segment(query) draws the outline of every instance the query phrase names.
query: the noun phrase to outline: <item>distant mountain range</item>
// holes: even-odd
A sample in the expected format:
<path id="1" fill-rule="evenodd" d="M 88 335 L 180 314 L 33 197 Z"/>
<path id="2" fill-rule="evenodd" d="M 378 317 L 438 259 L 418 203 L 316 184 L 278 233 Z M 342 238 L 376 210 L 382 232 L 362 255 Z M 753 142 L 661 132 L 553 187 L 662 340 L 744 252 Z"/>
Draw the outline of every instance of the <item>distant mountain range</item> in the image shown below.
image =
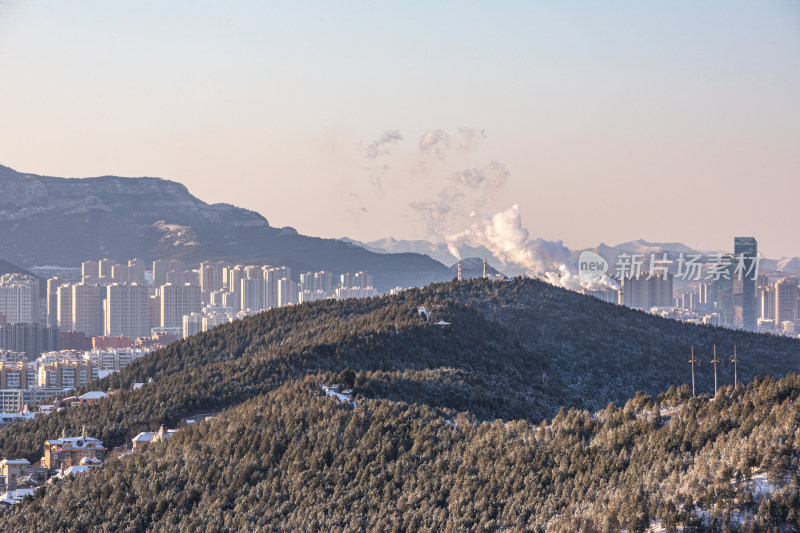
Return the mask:
<path id="1" fill-rule="evenodd" d="M 644 254 L 648 261 L 651 253 L 660 258 L 665 252 L 670 260 L 676 260 L 682 252 L 685 257 L 697 254 L 701 256 L 701 262 L 712 260 L 719 251 L 698 250 L 681 243 L 656 243 L 639 239 L 619 244 L 615 246 L 610 246 L 603 243 L 591 250 L 596 252 L 613 265 L 621 253 L 630 253 Z M 759 268 L 760 272 L 769 273 L 782 272 L 788 274 L 800 274 L 800 258 L 796 257 L 774 259 L 762 258 Z M 574 255 L 576 259 L 580 252 L 576 251 Z M 729 253 L 733 250 L 725 250 L 724 253 Z"/>
<path id="2" fill-rule="evenodd" d="M 389 238 L 364 243 L 350 239 L 323 239 L 298 234 L 293 228 L 275 228 L 259 213 L 226 204 L 208 204 L 193 196 L 183 184 L 159 178 L 130 178 L 107 176 L 81 179 L 50 177 L 21 173 L 0 164 L 0 258 L 27 269 L 45 265 L 76 267 L 82 261 L 107 257 L 122 261 L 136 257 L 149 261 L 160 258 L 180 258 L 192 265 L 207 259 L 230 258 L 290 265 L 295 271 L 328 269 L 336 273 L 368 270 L 379 291 L 452 279 L 456 259 L 443 243 Z M 594 250 L 614 264 L 619 253 L 668 253 L 671 260 L 681 253 L 702 253 L 680 243 L 654 243 L 638 240 L 611 246 L 601 244 Z M 509 275 L 524 271 L 519 265 L 505 264 L 484 248 L 461 248 L 462 257 L 486 258 L 491 266 Z M 762 260 L 761 271 L 800 274 L 800 257 Z"/>
<path id="3" fill-rule="evenodd" d="M 701 262 L 706 262 L 718 252 L 716 251 L 697 250 L 682 243 L 667 243 L 651 242 L 640 239 L 611 246 L 604 243 L 588 249 L 597 253 L 607 260 L 613 266 L 621 253 L 634 254 L 643 254 L 648 261 L 651 253 L 661 258 L 665 252 L 669 260 L 675 261 L 682 252 L 685 256 L 697 254 L 701 255 Z M 399 240 L 392 237 L 366 242 L 345 238 L 341 240 L 377 253 L 415 253 L 427 255 L 436 260 L 448 265 L 454 264 L 457 260 L 450 252 L 445 243 L 433 243 L 426 240 Z M 793 275 L 800 274 L 800 258 L 796 257 L 775 259 L 763 258 L 760 267 L 760 272 L 782 272 Z M 504 264 L 485 248 L 461 248 L 461 254 L 465 257 L 485 258 L 506 274 L 512 275 L 525 270 L 520 265 Z M 577 262 L 580 253 L 587 249 L 577 249 L 572 251 L 572 261 Z"/>
<path id="4" fill-rule="evenodd" d="M 409 286 L 450 279 L 451 273 L 445 265 L 429 257 L 415 253 L 381 254 L 334 239 L 323 239 L 300 235 L 292 228 L 274 228 L 258 213 L 226 204 L 208 204 L 191 195 L 185 186 L 169 180 L 148 177 L 134 178 L 107 176 L 81 179 L 50 177 L 22 173 L 0 165 L 0 258 L 28 268 L 40 265 L 78 266 L 81 261 L 107 257 L 121 261 L 136 257 L 149 261 L 160 258 L 180 258 L 189 263 L 215 258 L 268 258 L 272 261 L 310 270 L 326 269 L 338 273 L 366 270 L 371 273 L 378 289 L 385 290 L 397 286 Z"/>
<path id="5" fill-rule="evenodd" d="M 342 241 L 357 245 L 374 252 L 384 254 L 407 253 L 416 253 L 426 255 L 446 265 L 454 265 L 458 260 L 448 249 L 445 243 L 435 243 L 425 240 L 399 240 L 392 237 L 366 242 L 362 242 L 344 237 Z M 469 247 L 461 247 L 462 257 L 492 258 L 493 256 L 486 248 L 480 247 L 473 248 Z"/>

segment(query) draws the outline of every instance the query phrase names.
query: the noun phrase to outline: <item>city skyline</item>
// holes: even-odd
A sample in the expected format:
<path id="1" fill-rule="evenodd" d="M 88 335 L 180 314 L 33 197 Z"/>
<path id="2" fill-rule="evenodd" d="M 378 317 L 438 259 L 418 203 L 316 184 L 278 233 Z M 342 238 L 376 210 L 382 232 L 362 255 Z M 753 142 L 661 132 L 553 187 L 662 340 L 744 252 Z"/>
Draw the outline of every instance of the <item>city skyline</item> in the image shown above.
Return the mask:
<path id="1" fill-rule="evenodd" d="M 81 177 L 98 175 L 157 176 L 181 182 L 203 201 L 230 203 L 261 212 L 274 226 L 292 226 L 307 235 L 371 240 L 388 236 L 407 239 L 440 238 L 462 232 L 473 223 L 469 211 L 488 218 L 518 203 L 522 224 L 533 238 L 563 240 L 571 250 L 635 240 L 682 242 L 701 250 L 727 250 L 731 235 L 756 235 L 762 255 L 773 258 L 799 255 L 795 230 L 775 219 L 776 213 L 791 212 L 799 194 L 797 142 L 800 120 L 800 8 L 790 3 L 671 4 L 667 6 L 534 6 L 523 4 L 480 5 L 330 6 L 315 4 L 267 7 L 241 1 L 226 6 L 142 3 L 124 8 L 86 1 L 63 6 L 11 1 L 0 4 L 0 51 L 8 95 L 0 105 L 6 126 L 0 134 L 5 150 L 0 163 L 24 172 Z M 441 227 L 431 226 L 430 214 L 447 207 Z M 754 201 L 761 190 L 769 200 Z"/>

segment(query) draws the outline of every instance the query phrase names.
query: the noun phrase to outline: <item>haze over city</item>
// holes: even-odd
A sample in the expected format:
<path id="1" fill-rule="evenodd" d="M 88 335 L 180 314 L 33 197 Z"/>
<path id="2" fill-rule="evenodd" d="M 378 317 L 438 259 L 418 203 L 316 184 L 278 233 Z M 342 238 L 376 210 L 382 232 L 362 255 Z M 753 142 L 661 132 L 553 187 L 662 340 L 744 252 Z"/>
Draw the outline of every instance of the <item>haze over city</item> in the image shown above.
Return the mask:
<path id="1" fill-rule="evenodd" d="M 308 235 L 372 240 L 382 237 L 443 239 L 516 204 L 530 236 L 563 241 L 572 249 L 643 238 L 653 241 L 681 241 L 698 249 L 729 250 L 732 235 L 756 235 L 763 256 L 798 256 L 800 241 L 790 220 L 800 193 L 800 150 L 800 8 L 795 2 L 673 2 L 657 6 L 632 3 L 370 4 L 211 2 L 64 3 L 0 1 L 1 164 L 33 174 L 80 177 L 101 175 L 156 176 L 179 181 L 208 203 L 224 202 L 258 211 L 274 226 L 291 226 Z"/>

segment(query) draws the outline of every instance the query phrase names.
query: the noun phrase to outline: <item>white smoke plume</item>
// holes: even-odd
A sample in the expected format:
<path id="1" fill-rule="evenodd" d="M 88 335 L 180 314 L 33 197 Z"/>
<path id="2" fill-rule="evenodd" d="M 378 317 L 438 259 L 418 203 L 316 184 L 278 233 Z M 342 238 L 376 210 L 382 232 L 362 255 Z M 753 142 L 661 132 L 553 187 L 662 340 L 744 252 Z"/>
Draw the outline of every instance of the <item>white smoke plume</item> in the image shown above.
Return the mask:
<path id="1" fill-rule="evenodd" d="M 448 134 L 441 129 L 427 131 L 422 137 L 419 146 L 421 154 L 428 154 L 433 153 L 438 157 L 442 158 L 444 155 L 444 150 L 449 147 L 450 141 Z"/>
<path id="2" fill-rule="evenodd" d="M 434 236 L 446 234 L 449 221 L 456 211 L 460 209 L 461 199 L 464 195 L 452 188 L 444 188 L 439 193 L 437 200 L 423 202 L 419 201 L 409 203 L 410 207 L 416 211 L 425 222 L 430 235 Z"/>
<path id="3" fill-rule="evenodd" d="M 491 195 L 505 185 L 506 181 L 510 174 L 506 167 L 498 161 L 494 160 L 487 166 L 480 168 L 474 168 L 461 170 L 456 172 L 451 176 L 451 180 L 459 184 L 466 185 L 473 189 L 483 188 L 487 194 Z"/>
<path id="4" fill-rule="evenodd" d="M 366 150 L 366 157 L 370 159 L 375 159 L 378 157 L 389 153 L 388 145 L 404 139 L 398 130 L 387 130 L 377 139 L 367 146 Z"/>
<path id="5" fill-rule="evenodd" d="M 560 241 L 548 241 L 540 238 L 530 239 L 528 230 L 523 226 L 518 206 L 514 205 L 490 217 L 473 214 L 474 221 L 469 228 L 459 233 L 448 236 L 446 240 L 450 253 L 460 259 L 459 246 L 484 247 L 506 266 L 519 267 L 528 275 L 541 278 L 553 284 L 574 290 L 583 288 L 596 289 L 609 285 L 605 279 L 589 283 L 583 283 L 577 273 L 577 266 L 570 261 L 571 251 Z"/>
<path id="6" fill-rule="evenodd" d="M 447 237 L 449 251 L 458 257 L 458 246 L 463 245 L 475 247 L 483 246 L 490 250 L 496 258 L 506 264 L 516 264 L 525 268 L 529 273 L 536 274 L 557 270 L 559 266 L 569 260 L 570 250 L 560 241 L 553 242 L 540 239 L 530 239 L 528 230 L 523 227 L 518 206 L 514 205 L 489 218 L 475 214 L 476 221 L 466 231 Z"/>

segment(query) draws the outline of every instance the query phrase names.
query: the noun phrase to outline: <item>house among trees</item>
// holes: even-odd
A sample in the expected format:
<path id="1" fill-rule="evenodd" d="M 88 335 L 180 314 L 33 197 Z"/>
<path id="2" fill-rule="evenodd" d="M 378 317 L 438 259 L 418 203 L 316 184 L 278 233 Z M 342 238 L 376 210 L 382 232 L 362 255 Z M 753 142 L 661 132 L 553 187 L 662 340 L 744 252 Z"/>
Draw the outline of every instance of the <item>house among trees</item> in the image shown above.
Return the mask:
<path id="1" fill-rule="evenodd" d="M 6 479 L 13 478 L 18 479 L 26 475 L 26 469 L 31 466 L 29 461 L 25 459 L 3 459 L 0 463 L 0 475 L 4 476 Z"/>
<path id="2" fill-rule="evenodd" d="M 61 467 L 68 468 L 74 465 L 79 465 L 82 459 L 97 460 L 101 462 L 104 460 L 107 450 L 99 439 L 86 436 L 85 426 L 80 437 L 68 437 L 65 430 L 61 438 L 49 440 L 45 441 L 44 450 L 44 455 L 41 462 L 42 466 L 51 469 L 61 469 Z"/>
<path id="3" fill-rule="evenodd" d="M 174 434 L 178 430 L 170 429 L 165 429 L 162 424 L 158 432 L 141 432 L 132 439 L 133 449 L 135 451 L 143 448 L 147 445 L 154 442 L 159 442 L 165 440 Z"/>
<path id="4" fill-rule="evenodd" d="M 20 488 L 18 489 L 10 490 L 0 495 L 0 508 L 4 508 L 21 503 L 25 496 L 33 496 L 35 489 L 29 488 Z"/>
<path id="5" fill-rule="evenodd" d="M 81 404 L 90 404 L 98 401 L 102 399 L 108 398 L 108 394 L 101 391 L 91 391 L 77 398 Z"/>

